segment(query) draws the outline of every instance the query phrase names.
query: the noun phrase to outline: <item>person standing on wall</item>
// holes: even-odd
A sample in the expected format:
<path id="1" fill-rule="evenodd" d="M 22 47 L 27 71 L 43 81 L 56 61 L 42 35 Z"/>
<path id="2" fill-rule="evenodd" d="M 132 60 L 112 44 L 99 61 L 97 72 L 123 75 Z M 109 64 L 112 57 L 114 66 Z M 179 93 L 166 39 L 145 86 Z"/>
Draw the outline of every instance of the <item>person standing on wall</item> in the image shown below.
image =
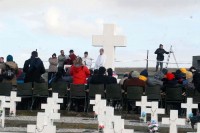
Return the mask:
<path id="1" fill-rule="evenodd" d="M 163 66 L 164 54 L 169 54 L 169 52 L 168 52 L 163 49 L 163 45 L 161 44 L 160 43 L 159 47 L 155 52 L 156 55 L 157 53 L 157 60 L 156 69 L 156 73 L 158 70 L 160 64 L 160 72 L 163 68 Z"/>

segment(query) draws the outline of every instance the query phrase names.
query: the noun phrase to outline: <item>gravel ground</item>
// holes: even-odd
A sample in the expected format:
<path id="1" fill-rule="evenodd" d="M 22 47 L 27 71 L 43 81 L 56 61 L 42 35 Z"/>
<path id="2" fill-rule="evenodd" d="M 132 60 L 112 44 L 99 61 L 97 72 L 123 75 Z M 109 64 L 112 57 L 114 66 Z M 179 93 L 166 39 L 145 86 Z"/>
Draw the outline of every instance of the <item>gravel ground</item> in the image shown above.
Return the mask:
<path id="1" fill-rule="evenodd" d="M 96 130 L 80 129 L 58 129 L 56 133 L 98 133 L 98 131 Z M 27 128 L 15 127 L 9 127 L 5 128 L 0 128 L 0 133 L 26 133 Z M 133 132 L 136 133 L 146 133 L 144 132 Z"/>
<path id="2" fill-rule="evenodd" d="M 61 119 L 59 120 L 55 120 L 55 122 L 62 123 L 77 123 L 92 124 L 97 124 L 97 120 L 92 118 L 80 117 L 61 117 Z M 14 117 L 6 117 L 6 120 L 24 121 L 36 121 L 36 116 L 18 116 Z M 145 123 L 140 123 L 139 121 L 133 120 L 125 120 L 125 125 L 136 126 L 147 126 L 147 124 Z M 180 128 L 191 128 L 191 125 L 189 124 L 184 125 L 186 126 L 177 126 Z M 168 125 L 164 125 L 160 123 L 159 122 L 160 127 L 169 127 Z"/>

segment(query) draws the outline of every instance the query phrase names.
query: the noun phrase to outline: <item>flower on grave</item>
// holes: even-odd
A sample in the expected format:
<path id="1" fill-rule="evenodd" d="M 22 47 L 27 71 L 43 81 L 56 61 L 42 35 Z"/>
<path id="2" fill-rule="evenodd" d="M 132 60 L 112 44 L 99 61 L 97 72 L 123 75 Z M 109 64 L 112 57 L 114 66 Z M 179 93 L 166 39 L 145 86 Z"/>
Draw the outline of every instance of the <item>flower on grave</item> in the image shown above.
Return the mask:
<path id="1" fill-rule="evenodd" d="M 159 125 L 158 125 L 156 120 L 151 120 L 151 122 L 148 122 L 148 126 L 149 132 L 154 132 L 158 131 L 159 127 Z"/>
<path id="2" fill-rule="evenodd" d="M 193 113 L 189 113 L 188 115 L 188 119 L 189 118 L 193 117 Z"/>
<path id="3" fill-rule="evenodd" d="M 151 124 L 157 124 L 157 121 L 152 119 L 151 122 Z"/>
<path id="4" fill-rule="evenodd" d="M 103 123 L 102 125 L 101 123 L 99 126 L 99 129 L 103 129 L 104 127 Z"/>
<path id="5" fill-rule="evenodd" d="M 141 117 L 146 117 L 146 112 L 142 112 L 141 115 Z"/>

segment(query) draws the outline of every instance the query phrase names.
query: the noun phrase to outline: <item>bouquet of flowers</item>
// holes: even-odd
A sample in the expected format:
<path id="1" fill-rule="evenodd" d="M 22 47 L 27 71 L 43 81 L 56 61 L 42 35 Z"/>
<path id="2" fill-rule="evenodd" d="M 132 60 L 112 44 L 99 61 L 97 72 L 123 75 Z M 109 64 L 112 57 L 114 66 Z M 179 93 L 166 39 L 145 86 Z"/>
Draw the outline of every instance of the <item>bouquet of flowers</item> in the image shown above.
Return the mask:
<path id="1" fill-rule="evenodd" d="M 158 132 L 159 128 L 159 127 L 158 123 L 154 120 L 151 120 L 151 122 L 148 122 L 148 129 L 150 133 Z"/>

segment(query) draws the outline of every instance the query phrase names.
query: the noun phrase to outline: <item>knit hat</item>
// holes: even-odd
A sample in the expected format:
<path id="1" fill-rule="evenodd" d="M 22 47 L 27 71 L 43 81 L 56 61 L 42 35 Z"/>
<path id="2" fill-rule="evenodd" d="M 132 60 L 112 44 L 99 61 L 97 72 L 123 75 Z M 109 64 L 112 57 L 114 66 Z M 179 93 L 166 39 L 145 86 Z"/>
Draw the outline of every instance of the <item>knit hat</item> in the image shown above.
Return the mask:
<path id="1" fill-rule="evenodd" d="M 140 74 L 139 79 L 146 82 L 147 81 L 147 77 L 142 75 L 141 76 Z"/>
<path id="2" fill-rule="evenodd" d="M 141 75 L 147 77 L 148 77 L 148 72 L 145 68 L 140 74 Z"/>
<path id="3" fill-rule="evenodd" d="M 9 61 L 13 61 L 13 56 L 12 55 L 8 55 L 7 58 L 8 63 Z"/>
<path id="4" fill-rule="evenodd" d="M 193 77 L 193 76 L 192 72 L 188 71 L 186 73 L 186 79 L 189 79 Z"/>
<path id="5" fill-rule="evenodd" d="M 140 72 L 134 71 L 131 73 L 131 77 L 134 78 L 138 78 L 140 74 L 138 73 Z"/>
<path id="6" fill-rule="evenodd" d="M 180 68 L 180 70 L 181 72 L 186 74 L 187 70 L 186 68 Z"/>
<path id="7" fill-rule="evenodd" d="M 166 79 L 169 80 L 173 80 L 175 78 L 174 74 L 173 74 L 169 72 L 169 73 L 166 74 Z"/>

